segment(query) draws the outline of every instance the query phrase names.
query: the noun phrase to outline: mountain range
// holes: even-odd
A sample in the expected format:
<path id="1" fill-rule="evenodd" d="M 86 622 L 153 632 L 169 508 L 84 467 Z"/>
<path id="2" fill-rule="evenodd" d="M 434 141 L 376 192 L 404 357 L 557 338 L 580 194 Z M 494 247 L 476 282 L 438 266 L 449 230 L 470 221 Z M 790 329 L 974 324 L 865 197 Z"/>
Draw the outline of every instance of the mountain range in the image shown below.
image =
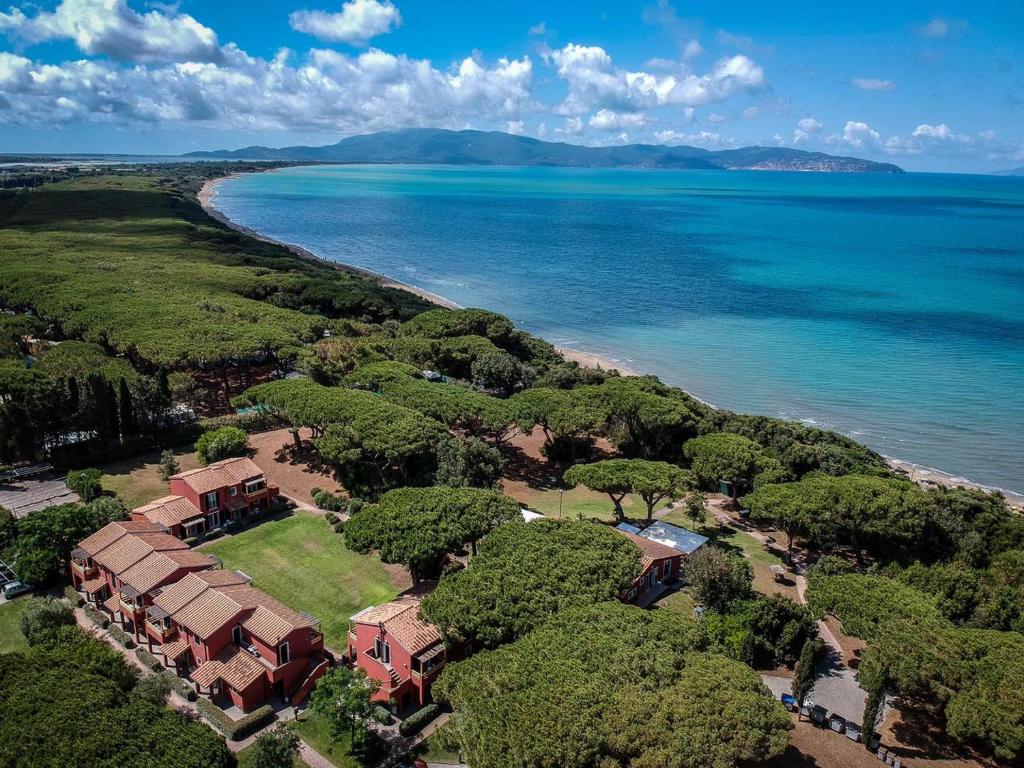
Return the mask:
<path id="1" fill-rule="evenodd" d="M 751 147 L 713 151 L 690 146 L 671 146 L 640 144 L 594 147 L 547 141 L 502 132 L 456 131 L 437 129 L 407 129 L 354 136 L 326 146 L 294 146 L 278 148 L 251 146 L 235 150 L 200 151 L 188 153 L 184 157 L 202 159 L 230 159 L 351 163 L 380 163 L 583 167 L 626 167 L 637 168 L 902 173 L 903 169 L 893 164 L 780 147 Z"/>

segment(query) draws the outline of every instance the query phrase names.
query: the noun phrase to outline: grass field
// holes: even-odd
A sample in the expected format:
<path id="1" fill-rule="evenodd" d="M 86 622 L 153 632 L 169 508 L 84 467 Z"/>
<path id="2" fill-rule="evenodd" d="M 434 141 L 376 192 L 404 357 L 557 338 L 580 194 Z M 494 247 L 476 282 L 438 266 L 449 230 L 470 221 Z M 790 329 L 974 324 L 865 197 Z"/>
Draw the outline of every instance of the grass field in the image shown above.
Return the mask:
<path id="1" fill-rule="evenodd" d="M 21 615 L 28 603 L 29 597 L 25 596 L 0 605 L 0 653 L 7 653 L 27 649 L 28 645 L 20 630 L 19 621 Z"/>
<path id="2" fill-rule="evenodd" d="M 160 451 L 115 462 L 101 467 L 103 472 L 102 485 L 105 490 L 115 492 L 129 508 L 136 508 L 169 494 L 169 484 L 159 476 Z M 174 451 L 181 471 L 191 470 L 200 466 L 195 453 L 186 448 L 181 448 Z"/>
<path id="3" fill-rule="evenodd" d="M 764 545 L 759 541 L 745 532 L 732 527 L 719 527 L 713 515 L 708 512 L 706 525 L 697 532 L 709 537 L 720 546 L 737 554 L 741 554 L 753 562 L 767 565 L 784 564 L 780 558 L 765 550 Z M 662 519 L 666 522 L 692 530 L 694 526 L 692 521 L 687 518 L 683 509 L 674 509 L 666 514 Z"/>
<path id="4" fill-rule="evenodd" d="M 525 487 L 508 488 L 509 493 L 521 503 L 550 517 L 558 518 L 560 512 L 562 519 L 577 519 L 580 515 L 585 519 L 597 518 L 606 521 L 614 521 L 614 507 L 607 494 L 594 492 L 581 487 L 561 492 L 561 514 L 560 511 L 560 491 L 556 489 L 537 489 Z M 646 506 L 640 498 L 629 495 L 623 500 L 623 507 L 627 518 L 646 518 Z M 665 505 L 663 501 L 656 509 Z"/>
<path id="5" fill-rule="evenodd" d="M 335 533 L 321 516 L 310 513 L 298 513 L 284 519 L 266 522 L 239 534 L 216 542 L 202 550 L 222 559 L 225 568 L 239 569 L 255 579 L 253 584 L 296 610 L 309 612 L 320 620 L 327 645 L 336 650 L 345 649 L 349 617 L 366 606 L 389 601 L 397 592 L 385 568 L 375 556 L 360 555 L 347 549 L 340 535 Z"/>
<path id="6" fill-rule="evenodd" d="M 308 710 L 301 715 L 301 720 L 292 722 L 291 726 L 296 730 L 305 742 L 339 768 L 361 768 L 364 764 L 359 758 L 351 754 L 349 738 L 336 743 L 332 741 L 326 721 L 320 715 Z"/>

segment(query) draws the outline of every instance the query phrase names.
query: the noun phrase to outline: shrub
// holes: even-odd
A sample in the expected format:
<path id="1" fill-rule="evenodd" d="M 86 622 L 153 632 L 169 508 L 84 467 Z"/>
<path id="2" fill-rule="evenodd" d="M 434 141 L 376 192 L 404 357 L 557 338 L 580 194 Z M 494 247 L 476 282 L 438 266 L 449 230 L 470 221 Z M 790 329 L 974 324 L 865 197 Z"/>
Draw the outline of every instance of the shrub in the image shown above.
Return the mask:
<path id="1" fill-rule="evenodd" d="M 198 711 L 210 721 L 213 726 L 229 740 L 240 740 L 273 720 L 275 716 L 272 708 L 268 705 L 261 706 L 252 712 L 237 720 L 233 720 L 207 698 L 201 698 L 196 701 Z"/>
<path id="2" fill-rule="evenodd" d="M 238 428 L 250 434 L 280 427 L 280 425 L 271 414 L 258 412 L 246 412 L 246 413 L 204 418 L 199 421 L 200 428 L 205 431 L 210 431 L 230 426 Z"/>
<path id="3" fill-rule="evenodd" d="M 399 726 L 399 731 L 401 735 L 407 737 L 419 732 L 422 728 L 439 714 L 440 709 L 437 704 L 431 703 L 418 710 L 403 720 Z"/>
<path id="4" fill-rule="evenodd" d="M 178 693 L 181 697 L 190 702 L 197 702 L 198 696 L 193 687 L 185 680 L 169 672 L 166 673 L 174 691 Z"/>
<path id="5" fill-rule="evenodd" d="M 350 500 L 348 507 L 348 511 L 350 515 L 354 515 L 365 507 L 365 503 L 362 499 L 354 498 Z"/>
<path id="6" fill-rule="evenodd" d="M 166 699 L 172 688 L 172 686 L 166 675 L 156 674 L 141 677 L 134 690 L 136 695 L 156 706 L 162 706 L 166 703 Z"/>
<path id="7" fill-rule="evenodd" d="M 340 520 L 333 525 L 334 532 L 339 534 L 343 534 L 345 526 L 345 522 Z"/>
<path id="8" fill-rule="evenodd" d="M 226 533 L 233 534 L 241 530 L 244 527 L 240 521 L 230 521 L 224 526 L 224 530 Z"/>
<path id="9" fill-rule="evenodd" d="M 280 724 L 274 728 L 260 735 L 255 741 L 250 750 L 250 759 L 247 763 L 253 768 L 292 768 L 299 750 L 300 738 L 294 730 L 286 725 Z"/>
<path id="10" fill-rule="evenodd" d="M 222 536 L 224 532 L 221 527 L 216 527 L 211 529 L 210 529 L 204 534 L 203 539 L 208 540 L 216 538 Z"/>
<path id="11" fill-rule="evenodd" d="M 69 472 L 66 479 L 66 483 L 69 489 L 76 493 L 86 503 L 93 501 L 103 492 L 101 483 L 102 473 L 99 469 L 91 468 L 89 469 L 77 470 Z"/>
<path id="12" fill-rule="evenodd" d="M 230 457 L 243 455 L 247 449 L 247 435 L 241 428 L 230 426 L 226 426 L 202 434 L 195 444 L 195 448 L 200 462 L 205 465 Z"/>
<path id="13" fill-rule="evenodd" d="M 310 494 L 311 500 L 315 501 L 317 495 L 323 492 L 323 489 L 317 486 L 315 486 L 310 489 Z"/>
<path id="14" fill-rule="evenodd" d="M 138 647 L 135 652 L 138 658 L 146 667 L 155 672 L 159 672 L 163 670 L 163 665 L 154 655 L 144 648 Z"/>
<path id="15" fill-rule="evenodd" d="M 136 645 L 134 639 L 118 626 L 111 624 L 107 629 L 109 634 L 120 644 L 127 649 L 134 649 Z"/>
<path id="16" fill-rule="evenodd" d="M 347 507 L 347 503 L 345 499 L 329 492 L 321 490 L 314 497 L 314 502 L 319 508 L 331 511 L 336 513 L 345 511 Z"/>
<path id="17" fill-rule="evenodd" d="M 69 585 L 65 588 L 64 593 L 66 598 L 71 604 L 73 608 L 81 607 L 84 603 L 84 601 L 82 597 L 72 585 Z"/>
<path id="18" fill-rule="evenodd" d="M 26 606 L 19 620 L 20 630 L 25 637 L 29 645 L 34 645 L 42 639 L 43 635 L 54 629 L 64 626 L 75 625 L 74 612 L 64 603 L 51 597 L 32 597 Z"/>
<path id="19" fill-rule="evenodd" d="M 159 476 L 166 482 L 170 476 L 179 473 L 179 465 L 172 450 L 168 449 L 161 453 L 159 468 Z"/>
<path id="20" fill-rule="evenodd" d="M 187 537 L 182 540 L 188 547 L 193 547 L 201 542 L 198 536 L 194 536 L 192 537 Z"/>
<path id="21" fill-rule="evenodd" d="M 392 714 L 388 709 L 378 704 L 374 709 L 374 714 L 373 721 L 386 725 L 392 723 Z"/>
<path id="22" fill-rule="evenodd" d="M 816 678 L 816 671 L 817 665 L 825 653 L 825 643 L 818 637 L 807 639 L 802 649 L 796 666 L 793 687 L 793 695 L 801 705 L 813 688 Z"/>
<path id="23" fill-rule="evenodd" d="M 334 526 L 339 520 L 338 516 L 334 512 L 329 512 L 324 516 L 329 525 Z"/>
<path id="24" fill-rule="evenodd" d="M 83 611 L 88 618 L 95 624 L 103 629 L 107 629 L 109 627 L 110 623 L 109 619 L 92 605 L 86 604 L 83 609 Z"/>

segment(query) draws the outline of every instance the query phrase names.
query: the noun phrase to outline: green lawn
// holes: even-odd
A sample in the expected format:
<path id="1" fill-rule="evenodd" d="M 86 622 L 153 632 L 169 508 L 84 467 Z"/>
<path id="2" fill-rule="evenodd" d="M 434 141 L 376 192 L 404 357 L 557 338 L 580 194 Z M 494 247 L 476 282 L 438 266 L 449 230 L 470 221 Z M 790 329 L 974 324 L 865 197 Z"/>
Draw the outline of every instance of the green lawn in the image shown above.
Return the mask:
<path id="1" fill-rule="evenodd" d="M 19 620 L 29 600 L 28 595 L 0 605 L 0 653 L 7 653 L 27 649 L 28 645 L 20 629 Z"/>
<path id="2" fill-rule="evenodd" d="M 529 489 L 515 494 L 518 501 L 550 517 L 569 519 L 577 519 L 580 515 L 585 519 L 597 518 L 604 521 L 614 521 L 614 507 L 607 494 L 597 493 L 584 488 L 574 488 L 561 493 L 556 489 L 545 490 Z M 623 500 L 623 507 L 627 518 L 646 518 L 646 506 L 640 498 L 629 495 Z M 667 500 L 656 505 L 656 510 L 666 504 Z"/>
<path id="3" fill-rule="evenodd" d="M 169 484 L 159 476 L 160 452 L 155 452 L 111 463 L 101 467 L 103 474 L 101 482 L 104 490 L 116 493 L 129 508 L 136 508 L 169 494 Z M 187 448 L 174 449 L 180 472 L 200 467 L 196 454 Z"/>
<path id="4" fill-rule="evenodd" d="M 241 570 L 254 579 L 254 585 L 296 610 L 312 613 L 320 620 L 327 645 L 339 651 L 345 648 L 349 617 L 366 606 L 386 602 L 394 597 L 397 591 L 390 581 L 387 571 L 375 556 L 361 555 L 346 549 L 341 536 L 333 531 L 320 515 L 298 513 L 281 520 L 266 522 L 239 534 L 216 542 L 202 550 L 220 558 L 225 568 Z"/>
<path id="5" fill-rule="evenodd" d="M 415 750 L 415 756 L 429 763 L 448 764 L 459 764 L 462 762 L 460 754 L 443 749 L 436 742 L 435 736 L 431 735 Z"/>
<path id="6" fill-rule="evenodd" d="M 348 738 L 336 743 L 332 739 L 326 722 L 320 715 L 308 710 L 301 715 L 301 720 L 295 721 L 291 724 L 305 742 L 339 768 L 361 768 L 365 764 L 357 757 L 352 755 L 350 749 L 351 745 Z"/>
<path id="7" fill-rule="evenodd" d="M 254 745 L 250 745 L 236 754 L 238 768 L 250 768 L 254 755 Z M 307 763 L 297 756 L 293 763 L 294 768 L 308 768 Z"/>

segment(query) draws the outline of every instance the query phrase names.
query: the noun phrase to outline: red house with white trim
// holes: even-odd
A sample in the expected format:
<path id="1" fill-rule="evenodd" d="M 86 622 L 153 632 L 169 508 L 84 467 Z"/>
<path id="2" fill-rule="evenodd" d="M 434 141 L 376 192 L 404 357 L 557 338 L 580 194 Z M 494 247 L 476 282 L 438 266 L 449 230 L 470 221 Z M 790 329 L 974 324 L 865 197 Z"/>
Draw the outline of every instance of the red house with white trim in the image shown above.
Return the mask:
<path id="1" fill-rule="evenodd" d="M 216 702 L 248 712 L 276 696 L 298 704 L 328 667 L 318 620 L 311 616 L 294 611 L 250 584 L 250 579 L 241 573 L 219 570 L 188 575 L 159 594 L 147 612 L 146 630 L 151 650 L 162 655 L 166 664 L 193 681 L 198 693 L 207 693 Z"/>
<path id="2" fill-rule="evenodd" d="M 75 588 L 83 592 L 87 600 L 106 610 L 125 630 L 133 633 L 138 641 L 143 630 L 146 609 L 164 586 L 176 582 L 191 572 L 207 570 L 216 567 L 217 563 L 213 558 L 191 549 L 180 540 L 166 533 L 162 528 L 147 521 L 117 521 L 108 524 L 81 542 L 71 553 L 71 577 Z"/>
<path id="3" fill-rule="evenodd" d="M 169 478 L 171 495 L 133 511 L 133 517 L 156 520 L 161 516 L 167 515 L 172 527 L 179 526 L 178 535 L 190 537 L 268 509 L 278 497 L 280 488 L 268 484 L 263 471 L 249 457 L 235 457 L 212 463 L 205 467 L 176 474 Z M 178 498 L 185 500 L 197 513 L 190 516 L 190 511 Z"/>
<path id="4" fill-rule="evenodd" d="M 430 686 L 446 664 L 446 650 L 438 630 L 419 616 L 419 600 L 407 596 L 379 606 L 371 606 L 351 617 L 348 638 L 348 655 L 353 664 L 382 684 L 373 699 L 382 703 L 391 702 L 397 712 L 413 707 L 421 707 L 430 701 Z"/>
<path id="5" fill-rule="evenodd" d="M 621 601 L 630 603 L 641 602 L 648 593 L 664 584 L 672 583 L 679 578 L 682 562 L 682 553 L 673 548 L 620 528 L 615 529 L 635 544 L 641 552 L 641 572 L 629 590 L 620 595 Z"/>

